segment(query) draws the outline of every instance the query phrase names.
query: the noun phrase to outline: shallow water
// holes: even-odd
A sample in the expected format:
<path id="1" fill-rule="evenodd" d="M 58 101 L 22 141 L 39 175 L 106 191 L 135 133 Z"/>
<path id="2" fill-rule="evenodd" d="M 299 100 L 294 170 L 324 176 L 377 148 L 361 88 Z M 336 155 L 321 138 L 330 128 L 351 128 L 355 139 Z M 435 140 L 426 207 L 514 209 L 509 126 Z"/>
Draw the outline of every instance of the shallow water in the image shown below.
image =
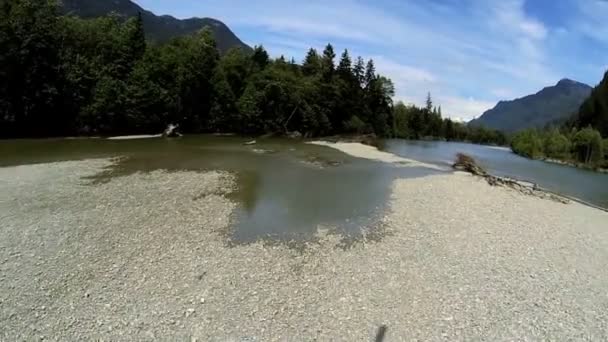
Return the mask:
<path id="1" fill-rule="evenodd" d="M 433 172 L 425 169 L 399 167 L 388 164 L 353 158 L 330 148 L 281 139 L 258 139 L 258 144 L 250 146 L 242 144 L 249 139 L 234 137 L 188 136 L 178 139 L 109 140 L 101 139 L 63 139 L 0 141 L 0 166 L 5 166 L 104 157 L 123 157 L 115 166 L 98 174 L 93 180 L 103 182 L 118 176 L 161 169 L 172 171 L 181 170 L 225 170 L 237 175 L 237 190 L 229 196 L 240 204 L 234 219 L 235 223 L 230 238 L 237 243 L 249 242 L 262 238 L 270 238 L 283 241 L 308 239 L 316 233 L 318 225 L 330 227 L 345 236 L 356 237 L 361 236 L 362 230 L 373 235 L 381 230 L 378 221 L 390 195 L 392 181 L 397 177 L 414 177 L 427 175 Z"/>
<path id="2" fill-rule="evenodd" d="M 447 165 L 452 163 L 459 152 L 471 155 L 492 174 L 530 181 L 550 190 L 567 195 L 575 197 L 608 209 L 608 174 L 599 173 L 582 169 L 523 158 L 506 149 L 472 144 L 445 142 L 410 141 L 394 139 L 385 141 L 383 149 L 401 156 L 430 163 Z"/>

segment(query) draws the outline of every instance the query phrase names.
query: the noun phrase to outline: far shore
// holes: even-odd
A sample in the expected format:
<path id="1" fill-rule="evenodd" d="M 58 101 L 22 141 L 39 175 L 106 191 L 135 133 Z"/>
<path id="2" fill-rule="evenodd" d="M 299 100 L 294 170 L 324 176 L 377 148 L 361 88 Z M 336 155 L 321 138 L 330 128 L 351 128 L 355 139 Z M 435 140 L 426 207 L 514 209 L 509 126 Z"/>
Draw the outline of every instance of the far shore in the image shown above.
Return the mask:
<path id="1" fill-rule="evenodd" d="M 578 163 L 556 159 L 548 158 L 544 158 L 542 159 L 538 159 L 540 160 L 547 163 L 557 164 L 586 170 L 595 172 L 604 173 L 608 173 L 608 169 L 600 168 L 594 168 Z"/>

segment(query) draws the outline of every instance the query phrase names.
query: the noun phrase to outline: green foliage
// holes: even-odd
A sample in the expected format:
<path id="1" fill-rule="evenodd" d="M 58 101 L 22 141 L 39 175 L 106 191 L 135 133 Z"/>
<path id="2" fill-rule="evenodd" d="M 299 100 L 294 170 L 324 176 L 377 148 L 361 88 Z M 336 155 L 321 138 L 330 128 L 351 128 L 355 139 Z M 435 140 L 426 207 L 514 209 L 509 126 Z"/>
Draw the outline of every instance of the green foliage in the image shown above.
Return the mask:
<path id="1" fill-rule="evenodd" d="M 575 134 L 573 138 L 573 144 L 575 155 L 578 161 L 588 164 L 595 165 L 601 163 L 604 156 L 603 149 L 603 144 L 600 133 L 596 130 L 590 127 L 586 127 Z"/>
<path id="2" fill-rule="evenodd" d="M 346 122 L 344 126 L 347 132 L 360 134 L 367 133 L 368 130 L 366 124 L 359 118 L 355 115 L 352 118 Z"/>
<path id="3" fill-rule="evenodd" d="M 537 130 L 533 129 L 529 129 L 517 133 L 513 136 L 511 146 L 514 152 L 521 155 L 531 158 L 540 158 L 543 154 L 542 147 L 543 149 L 543 141 L 539 134 Z"/>
<path id="4" fill-rule="evenodd" d="M 61 42 L 60 29 L 55 5 L 51 1 L 37 0 L 12 0 L 1 2 L 0 9 L 0 85 L 0 133 L 4 135 L 18 135 L 20 131 L 29 130 L 34 134 L 44 135 L 56 130 L 63 130 L 70 118 L 61 113 L 54 117 L 48 114 L 60 110 L 61 94 L 64 80 L 59 70 Z"/>
<path id="5" fill-rule="evenodd" d="M 546 156 L 550 158 L 564 159 L 569 157 L 572 146 L 570 142 L 567 137 L 562 134 L 556 129 L 552 129 L 544 134 L 543 139 L 543 151 Z"/>
<path id="6" fill-rule="evenodd" d="M 65 13 L 69 13 L 82 18 L 95 18 L 104 17 L 114 14 L 123 19 L 137 18 L 141 17 L 144 25 L 146 36 L 151 41 L 157 43 L 165 43 L 177 37 L 181 37 L 193 34 L 206 27 L 210 28 L 222 54 L 233 48 L 237 47 L 249 53 L 253 50 L 245 44 L 222 22 L 211 18 L 197 18 L 179 19 L 166 15 L 158 16 L 151 12 L 145 10 L 130 0 L 57 0 L 60 4 L 60 10 Z M 13 1 L 11 0 L 1 0 L 4 1 Z"/>
<path id="7" fill-rule="evenodd" d="M 407 106 L 399 101 L 393 108 L 393 128 L 395 137 L 407 139 L 444 139 L 448 141 L 465 141 L 474 143 L 487 144 L 505 145 L 507 142 L 506 136 L 501 132 L 484 128 L 479 126 L 471 127 L 461 123 L 454 122 L 448 118 L 442 118 L 440 107 L 433 107 L 431 98 L 429 93 L 425 109 L 413 105 Z M 430 112 L 427 108 L 431 108 Z"/>
<path id="8" fill-rule="evenodd" d="M 514 135 L 512 139 L 512 148 L 514 152 L 527 157 L 534 158 L 547 158 L 563 160 L 574 163 L 581 163 L 593 167 L 600 167 L 605 164 L 608 160 L 605 147 L 606 142 L 602 140 L 600 132 L 590 127 L 579 130 L 574 129 L 564 134 L 555 128 L 543 131 L 538 131 L 533 129 L 520 132 Z"/>
<path id="9" fill-rule="evenodd" d="M 584 127 L 591 126 L 598 130 L 601 135 L 608 138 L 608 70 L 604 76 L 603 80 L 601 82 L 592 92 L 590 97 L 583 103 L 575 120 L 575 127 L 579 128 Z"/>

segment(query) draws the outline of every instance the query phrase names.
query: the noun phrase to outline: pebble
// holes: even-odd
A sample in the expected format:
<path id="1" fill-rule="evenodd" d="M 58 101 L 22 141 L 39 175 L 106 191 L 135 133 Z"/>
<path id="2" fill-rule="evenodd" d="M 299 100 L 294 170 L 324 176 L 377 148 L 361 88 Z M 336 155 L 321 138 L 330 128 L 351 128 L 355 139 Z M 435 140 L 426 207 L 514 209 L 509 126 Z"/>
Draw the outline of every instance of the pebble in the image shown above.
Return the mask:
<path id="1" fill-rule="evenodd" d="M 234 336 L 250 336 L 252 341 L 372 340 L 380 322 L 387 323 L 390 340 L 438 340 L 464 340 L 500 341 L 505 340 L 576 340 L 590 331 L 594 340 L 608 340 L 604 324 L 608 319 L 608 296 L 600 296 L 608 286 L 608 276 L 604 270 L 608 254 L 608 231 L 603 228 L 607 215 L 579 205 L 564 205 L 490 187 L 474 179 L 445 175 L 395 181 L 387 229 L 391 232 L 378 242 L 339 248 L 341 237 L 327 234 L 298 252 L 278 243 L 270 247 L 261 242 L 227 247 L 223 232 L 235 207 L 218 189 L 235 186 L 224 173 L 168 172 L 156 171 L 113 178 L 107 183 L 86 186 L 86 180 L 108 162 L 87 161 L 0 168 L 0 178 L 33 177 L 41 182 L 35 186 L 18 187 L 0 182 L 0 212 L 12 212 L 10 225 L 16 230 L 0 230 L 0 240 L 8 246 L 1 258 L 20 251 L 25 256 L 39 246 L 37 240 L 28 245 L 22 236 L 49 238 L 45 249 L 51 248 L 54 237 L 62 239 L 61 250 L 48 250 L 46 267 L 24 263 L 18 272 L 0 268 L 4 312 L 21 312 L 19 308 L 42 308 L 41 303 L 53 303 L 39 318 L 27 315 L 2 321 L 2 340 L 36 340 L 41 333 L 53 340 L 112 340 L 125 335 L 130 340 L 178 340 L 191 333 L 201 340 L 229 340 Z M 36 208 L 38 198 L 47 198 L 63 215 L 50 216 Z M 68 314 L 80 319 L 67 329 Z M 36 285 L 29 276 L 44 269 Z M 202 193 L 211 193 L 192 205 L 192 199 Z M 104 274 L 112 265 L 119 267 L 121 272 Z M 207 273 L 202 283 L 197 278 L 203 266 Z M 13 201 L 2 201 L 2 196 L 20 199 L 18 207 Z M 95 201 L 107 203 L 107 208 L 95 209 Z M 119 323 L 138 321 L 141 325 Z M 183 318 L 198 313 L 196 319 Z M 535 252 L 525 254 L 532 245 Z"/>

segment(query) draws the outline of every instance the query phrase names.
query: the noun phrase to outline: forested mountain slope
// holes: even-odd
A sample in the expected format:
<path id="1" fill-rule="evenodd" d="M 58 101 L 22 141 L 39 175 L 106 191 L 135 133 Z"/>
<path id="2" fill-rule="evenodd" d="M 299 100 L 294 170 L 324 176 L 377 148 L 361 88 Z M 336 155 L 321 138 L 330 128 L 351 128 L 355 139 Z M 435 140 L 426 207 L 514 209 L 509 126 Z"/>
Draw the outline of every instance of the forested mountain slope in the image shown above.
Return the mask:
<path id="1" fill-rule="evenodd" d="M 65 12 L 85 18 L 93 18 L 107 15 L 113 13 L 117 14 L 126 18 L 136 17 L 141 12 L 147 38 L 153 41 L 164 42 L 172 38 L 191 34 L 200 30 L 205 27 L 209 27 L 213 33 L 219 50 L 225 53 L 229 48 L 238 47 L 251 52 L 251 48 L 241 41 L 225 24 L 218 20 L 210 18 L 193 18 L 181 20 L 168 15 L 158 16 L 151 12 L 144 9 L 135 3 L 129 0 L 62 0 L 61 3 Z"/>
<path id="2" fill-rule="evenodd" d="M 510 101 L 502 101 L 497 104 L 495 108 L 485 112 L 481 117 L 471 122 L 470 125 L 481 125 L 506 132 L 514 132 L 529 128 L 542 128 L 549 124 L 561 121 L 565 121 L 577 112 L 584 101 L 588 98 L 591 93 L 592 88 L 585 84 L 567 79 L 563 79 L 554 86 L 545 88 L 535 94 Z"/>

